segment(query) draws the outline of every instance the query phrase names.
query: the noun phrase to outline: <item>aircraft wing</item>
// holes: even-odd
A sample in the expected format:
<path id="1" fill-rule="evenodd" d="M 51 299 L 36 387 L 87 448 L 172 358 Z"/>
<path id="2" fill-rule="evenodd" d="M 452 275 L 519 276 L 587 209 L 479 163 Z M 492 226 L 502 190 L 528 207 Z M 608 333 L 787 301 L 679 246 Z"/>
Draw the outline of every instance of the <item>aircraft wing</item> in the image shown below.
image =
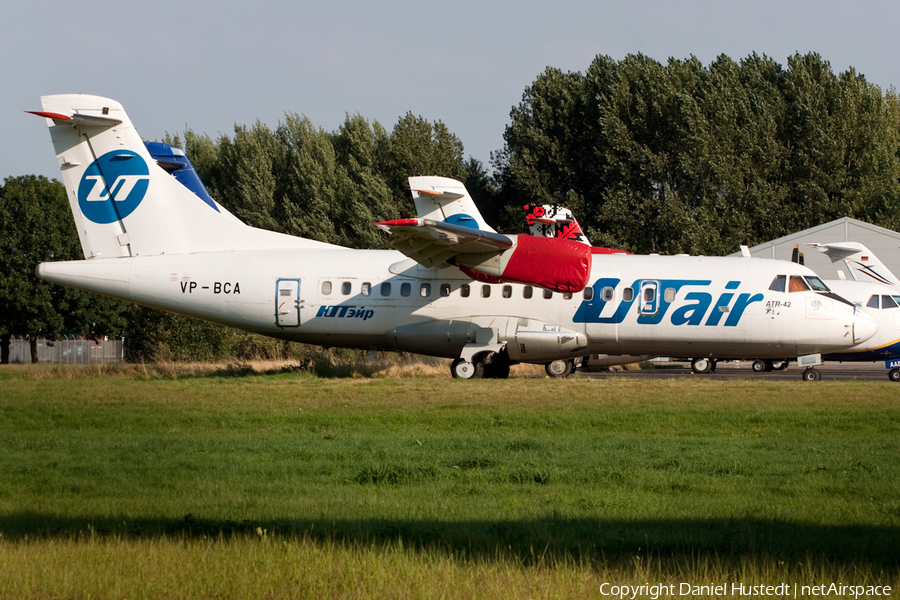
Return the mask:
<path id="1" fill-rule="evenodd" d="M 392 246 L 428 269 L 436 266 L 453 265 L 472 278 L 485 283 L 511 282 L 537 286 L 560 292 L 580 292 L 587 284 L 591 263 L 591 246 L 566 239 L 539 237 L 528 235 L 505 235 L 446 222 L 436 222 L 424 217 L 375 223 L 377 227 L 392 234 Z"/>
<path id="2" fill-rule="evenodd" d="M 462 254 L 479 255 L 490 253 L 500 254 L 513 246 L 515 242 L 509 236 L 446 222 L 438 222 L 424 217 L 414 219 L 401 219 L 375 223 L 376 227 L 392 234 L 391 246 L 427 268 L 448 264 L 449 260 Z"/>

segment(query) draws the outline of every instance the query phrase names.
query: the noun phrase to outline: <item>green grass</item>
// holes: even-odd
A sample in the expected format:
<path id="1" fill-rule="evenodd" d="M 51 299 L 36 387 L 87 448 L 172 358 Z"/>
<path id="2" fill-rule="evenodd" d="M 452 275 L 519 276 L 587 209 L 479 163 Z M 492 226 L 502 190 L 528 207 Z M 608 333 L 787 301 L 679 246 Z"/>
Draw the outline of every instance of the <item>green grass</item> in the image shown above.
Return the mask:
<path id="1" fill-rule="evenodd" d="M 703 577 L 767 583 L 778 578 L 808 584 L 814 577 L 889 585 L 900 581 L 900 411 L 896 384 L 865 382 L 761 382 L 512 379 L 503 381 L 322 379 L 289 373 L 162 377 L 144 375 L 47 377 L 50 367 L 0 369 L 0 597 L 132 597 L 261 597 L 260 581 L 273 597 L 399 596 L 504 597 L 595 594 L 602 580 L 704 583 Z"/>

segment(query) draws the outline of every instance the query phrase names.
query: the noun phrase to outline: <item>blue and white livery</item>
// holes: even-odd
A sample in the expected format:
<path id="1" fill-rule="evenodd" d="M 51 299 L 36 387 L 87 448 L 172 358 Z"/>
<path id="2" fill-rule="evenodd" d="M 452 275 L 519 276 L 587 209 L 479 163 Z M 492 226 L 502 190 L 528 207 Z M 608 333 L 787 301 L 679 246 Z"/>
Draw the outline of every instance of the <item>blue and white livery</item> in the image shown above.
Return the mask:
<path id="1" fill-rule="evenodd" d="M 92 95 L 43 96 L 40 115 L 47 119 L 86 260 L 40 264 L 36 272 L 42 279 L 275 337 L 313 344 L 377 350 L 401 350 L 454 359 L 451 370 L 454 377 L 506 377 L 513 362 L 545 364 L 553 375 L 566 375 L 578 359 L 590 354 L 696 356 L 714 352 L 718 357 L 808 358 L 846 350 L 872 337 L 878 328 L 873 320 L 824 286 L 812 285 L 794 292 L 789 282 L 817 280 L 811 270 L 789 262 L 746 258 L 675 257 L 598 254 L 575 240 L 499 235 L 484 222 L 462 183 L 444 178 L 411 178 L 410 185 L 421 217 L 382 224 L 402 250 L 355 250 L 245 226 L 218 203 L 209 204 L 178 182 L 154 161 L 119 103 Z"/>

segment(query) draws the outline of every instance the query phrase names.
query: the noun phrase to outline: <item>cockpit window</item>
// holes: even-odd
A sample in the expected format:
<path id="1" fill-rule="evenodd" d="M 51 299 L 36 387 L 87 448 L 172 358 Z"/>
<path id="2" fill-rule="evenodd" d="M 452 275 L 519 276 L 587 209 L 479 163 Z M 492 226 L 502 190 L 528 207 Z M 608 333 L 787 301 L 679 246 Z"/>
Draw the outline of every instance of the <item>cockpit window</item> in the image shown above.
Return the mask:
<path id="1" fill-rule="evenodd" d="M 897 308 L 898 305 L 891 296 L 887 295 L 882 295 L 882 309 Z"/>
<path id="2" fill-rule="evenodd" d="M 806 276 L 805 279 L 812 289 L 815 291 L 829 292 L 830 290 L 824 283 L 820 278 L 813 276 Z"/>
<path id="3" fill-rule="evenodd" d="M 785 292 L 785 287 L 786 275 L 777 275 L 770 285 L 769 290 L 779 292 Z"/>
<path id="4" fill-rule="evenodd" d="M 810 289 L 808 285 L 801 276 L 790 276 L 789 293 L 808 291 Z"/>
<path id="5" fill-rule="evenodd" d="M 879 308 L 879 299 L 878 295 L 872 295 L 868 301 L 865 307 L 877 309 Z"/>

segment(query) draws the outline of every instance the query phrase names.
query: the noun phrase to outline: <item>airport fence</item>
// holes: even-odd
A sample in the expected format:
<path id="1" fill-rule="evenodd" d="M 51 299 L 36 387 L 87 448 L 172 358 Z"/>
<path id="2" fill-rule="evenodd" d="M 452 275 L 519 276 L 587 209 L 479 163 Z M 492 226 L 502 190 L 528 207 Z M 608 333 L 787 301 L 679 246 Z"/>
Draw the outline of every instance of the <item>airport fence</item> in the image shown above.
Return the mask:
<path id="1" fill-rule="evenodd" d="M 93 340 L 72 336 L 68 336 L 54 340 L 50 340 L 42 338 L 37 338 L 37 353 L 39 363 L 85 364 L 94 363 L 115 363 L 124 361 L 124 340 Z M 12 337 L 10 347 L 10 364 L 28 364 L 32 362 L 31 345 L 28 338 Z"/>

